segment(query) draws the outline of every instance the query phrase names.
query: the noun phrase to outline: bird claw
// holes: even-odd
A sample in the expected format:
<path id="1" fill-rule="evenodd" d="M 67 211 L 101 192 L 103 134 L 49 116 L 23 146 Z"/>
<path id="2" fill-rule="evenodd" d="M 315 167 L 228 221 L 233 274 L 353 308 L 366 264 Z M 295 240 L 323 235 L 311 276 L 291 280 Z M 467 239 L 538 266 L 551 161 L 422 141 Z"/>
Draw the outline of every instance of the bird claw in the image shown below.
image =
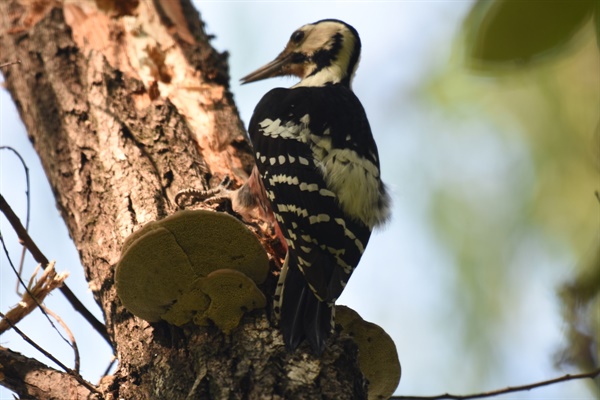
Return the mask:
<path id="1" fill-rule="evenodd" d="M 175 203 L 182 209 L 200 204 L 201 203 L 221 203 L 229 199 L 230 199 L 230 192 L 228 188 L 231 183 L 229 176 L 225 176 L 218 186 L 207 190 L 201 190 L 193 188 L 185 189 L 178 192 L 175 197 Z"/>

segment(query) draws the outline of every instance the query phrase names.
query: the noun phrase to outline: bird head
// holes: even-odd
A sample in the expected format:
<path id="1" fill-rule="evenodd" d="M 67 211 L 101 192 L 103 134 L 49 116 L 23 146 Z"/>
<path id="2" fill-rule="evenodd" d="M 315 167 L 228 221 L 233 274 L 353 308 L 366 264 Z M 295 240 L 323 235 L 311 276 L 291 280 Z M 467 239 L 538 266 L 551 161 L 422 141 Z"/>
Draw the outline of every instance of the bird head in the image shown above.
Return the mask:
<path id="1" fill-rule="evenodd" d="M 359 61 L 361 44 L 357 31 L 351 26 L 341 21 L 332 19 L 328 19 L 305 25 L 295 31 L 291 36 L 284 50 L 271 62 L 251 73 L 241 79 L 243 84 L 278 76 L 294 75 L 302 79 L 296 86 L 323 86 L 327 84 L 342 84 L 349 87 Z"/>

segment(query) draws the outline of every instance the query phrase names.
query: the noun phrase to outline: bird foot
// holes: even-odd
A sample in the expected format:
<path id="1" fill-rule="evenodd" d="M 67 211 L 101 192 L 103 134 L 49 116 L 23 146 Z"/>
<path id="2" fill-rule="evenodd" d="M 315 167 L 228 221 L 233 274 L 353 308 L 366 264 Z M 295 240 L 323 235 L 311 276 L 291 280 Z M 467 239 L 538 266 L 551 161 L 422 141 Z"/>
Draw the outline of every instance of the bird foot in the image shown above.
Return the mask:
<path id="1" fill-rule="evenodd" d="M 222 203 L 231 199 L 230 191 L 227 189 L 231 183 L 229 176 L 225 176 L 225 177 L 218 186 L 207 190 L 203 190 L 192 188 L 182 190 L 177 193 L 175 197 L 175 203 L 182 209 L 197 205 L 201 203 L 208 204 Z"/>

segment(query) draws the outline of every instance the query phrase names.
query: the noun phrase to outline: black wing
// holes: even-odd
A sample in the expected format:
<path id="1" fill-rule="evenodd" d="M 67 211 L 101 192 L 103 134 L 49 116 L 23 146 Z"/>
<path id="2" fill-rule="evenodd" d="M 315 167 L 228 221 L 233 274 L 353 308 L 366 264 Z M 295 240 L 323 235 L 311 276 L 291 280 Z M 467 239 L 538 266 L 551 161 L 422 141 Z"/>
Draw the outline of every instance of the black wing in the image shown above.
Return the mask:
<path id="1" fill-rule="evenodd" d="M 376 149 L 364 111 L 358 100 L 351 91 L 340 85 L 315 88 L 275 89 L 266 94 L 256 108 L 249 129 L 259 169 L 279 225 L 290 246 L 290 256 L 296 259 L 299 267 L 318 298 L 322 301 L 332 302 L 340 295 L 353 270 L 358 263 L 370 236 L 370 229 L 359 222 L 348 218 L 339 207 L 335 194 L 327 188 L 321 171 L 314 159 L 310 136 L 330 138 L 332 148 L 350 147 L 360 155 L 369 159 L 378 166 L 377 153 L 370 154 L 371 149 Z"/>

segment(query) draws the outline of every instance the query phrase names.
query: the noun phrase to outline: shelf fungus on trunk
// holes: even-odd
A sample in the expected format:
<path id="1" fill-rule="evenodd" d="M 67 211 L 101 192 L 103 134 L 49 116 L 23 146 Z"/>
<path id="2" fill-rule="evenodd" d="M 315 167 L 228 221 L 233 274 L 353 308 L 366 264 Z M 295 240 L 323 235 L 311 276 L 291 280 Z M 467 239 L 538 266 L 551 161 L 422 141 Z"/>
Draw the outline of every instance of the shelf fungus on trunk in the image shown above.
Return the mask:
<path id="1" fill-rule="evenodd" d="M 264 295 L 256 285 L 265 282 L 269 269 L 267 254 L 254 234 L 247 229 L 245 225 L 229 214 L 202 210 L 178 212 L 161 220 L 148 223 L 126 239 L 116 270 L 116 288 L 123 305 L 136 316 L 151 322 L 163 320 L 178 326 L 191 322 L 204 326 L 211 321 L 224 332 L 228 333 L 237 326 L 244 312 L 265 307 L 266 301 Z"/>
<path id="2" fill-rule="evenodd" d="M 379 326 L 373 323 L 363 320 L 357 312 L 345 306 L 335 306 L 336 323 L 341 326 L 342 333 L 346 333 L 352 337 L 358 346 L 359 354 L 358 359 L 360 368 L 365 378 L 369 381 L 368 400 L 388 399 L 394 392 L 400 382 L 401 372 L 401 367 L 395 344 L 389 335 Z"/>

